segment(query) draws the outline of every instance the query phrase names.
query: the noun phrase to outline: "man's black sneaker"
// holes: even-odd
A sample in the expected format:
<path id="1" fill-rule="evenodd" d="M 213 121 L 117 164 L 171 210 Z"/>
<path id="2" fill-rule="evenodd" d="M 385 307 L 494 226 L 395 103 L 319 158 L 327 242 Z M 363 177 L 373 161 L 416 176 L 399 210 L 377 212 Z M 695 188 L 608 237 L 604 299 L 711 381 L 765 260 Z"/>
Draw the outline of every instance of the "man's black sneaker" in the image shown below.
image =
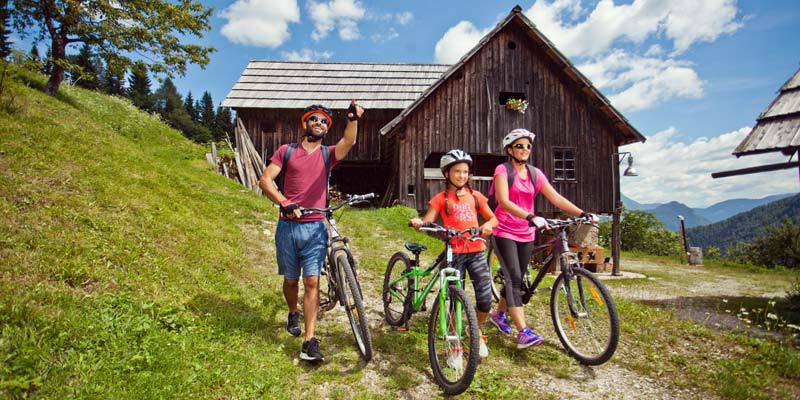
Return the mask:
<path id="1" fill-rule="evenodd" d="M 324 357 L 320 350 L 319 346 L 319 342 L 316 338 L 312 338 L 304 342 L 302 346 L 302 350 L 300 354 L 300 359 L 304 360 L 316 362 L 324 361 Z"/>
<path id="2" fill-rule="evenodd" d="M 301 334 L 301 330 L 299 326 L 299 312 L 290 312 L 288 316 L 286 329 L 289 334 L 295 337 L 297 337 Z"/>

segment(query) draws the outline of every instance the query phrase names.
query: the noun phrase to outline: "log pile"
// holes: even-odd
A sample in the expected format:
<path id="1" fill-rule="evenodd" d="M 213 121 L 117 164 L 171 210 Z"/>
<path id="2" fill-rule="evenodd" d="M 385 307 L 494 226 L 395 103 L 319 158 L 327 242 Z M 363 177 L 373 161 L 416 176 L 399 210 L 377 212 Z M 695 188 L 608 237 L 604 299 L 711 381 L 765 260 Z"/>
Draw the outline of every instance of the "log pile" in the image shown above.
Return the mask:
<path id="1" fill-rule="evenodd" d="M 254 146 L 241 120 L 237 118 L 237 126 L 235 130 L 235 142 L 236 144 L 234 153 L 240 182 L 245 186 L 261 194 L 262 190 L 259 186 L 259 180 L 265 169 L 265 165 L 260 155 Z"/>

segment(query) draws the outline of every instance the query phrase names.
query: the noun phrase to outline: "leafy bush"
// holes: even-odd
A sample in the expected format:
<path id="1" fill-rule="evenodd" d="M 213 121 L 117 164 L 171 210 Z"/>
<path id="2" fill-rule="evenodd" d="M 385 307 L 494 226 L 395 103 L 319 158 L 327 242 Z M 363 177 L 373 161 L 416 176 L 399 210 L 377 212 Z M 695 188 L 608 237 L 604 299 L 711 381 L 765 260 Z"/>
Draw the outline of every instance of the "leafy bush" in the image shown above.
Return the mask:
<path id="1" fill-rule="evenodd" d="M 640 251 L 648 254 L 668 256 L 678 255 L 680 250 L 680 242 L 678 234 L 667 229 L 664 225 L 653 213 L 640 210 L 624 210 L 622 214 L 620 225 L 621 239 L 621 249 L 627 251 Z"/>
<path id="2" fill-rule="evenodd" d="M 782 224 L 776 227 L 766 226 L 765 233 L 748 243 L 741 242 L 728 250 L 728 258 L 741 262 L 765 266 L 769 268 L 781 267 L 792 268 L 800 268 L 800 225 L 789 219 L 785 218 Z"/>

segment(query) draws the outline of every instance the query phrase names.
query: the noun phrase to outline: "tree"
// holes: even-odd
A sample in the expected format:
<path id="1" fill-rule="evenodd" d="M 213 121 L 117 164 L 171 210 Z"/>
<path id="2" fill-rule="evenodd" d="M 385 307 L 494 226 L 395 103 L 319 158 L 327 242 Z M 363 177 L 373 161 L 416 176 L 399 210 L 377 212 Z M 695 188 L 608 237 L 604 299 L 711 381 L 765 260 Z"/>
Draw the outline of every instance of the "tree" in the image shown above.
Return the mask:
<path id="1" fill-rule="evenodd" d="M 193 0 L 108 1 L 104 0 L 89 2 L 69 0 L 15 0 L 10 11 L 17 32 L 23 37 L 32 34 L 43 40 L 49 38 L 53 65 L 45 90 L 48 94 L 55 95 L 70 64 L 67 57 L 67 46 L 83 42 L 104 59 L 127 69 L 133 62 L 129 55 L 136 54 L 148 61 L 151 71 L 171 77 L 175 74 L 185 75 L 187 64 L 197 64 L 203 67 L 209 63 L 209 54 L 216 49 L 188 43 L 188 36 L 202 37 L 205 31 L 210 30 L 209 20 L 213 9 Z"/>
<path id="2" fill-rule="evenodd" d="M 621 235 L 621 249 L 627 251 L 639 251 L 655 255 L 678 255 L 680 250 L 680 243 L 678 234 L 667 229 L 657 218 L 653 213 L 641 210 L 624 210 L 622 214 L 620 225 Z"/>
<path id="3" fill-rule="evenodd" d="M 115 59 L 106 59 L 105 72 L 101 80 L 100 89 L 104 92 L 111 95 L 118 95 L 120 96 L 125 94 L 125 89 L 124 84 L 126 72 L 126 66 L 115 62 Z"/>
<path id="4" fill-rule="evenodd" d="M 232 114 L 230 108 L 221 106 L 217 108 L 217 109 L 213 133 L 214 140 L 219 141 L 226 137 L 226 132 L 229 137 L 232 137 L 234 129 L 234 123 L 232 118 Z"/>
<path id="5" fill-rule="evenodd" d="M 213 101 L 211 95 L 208 91 L 205 91 L 199 103 L 198 109 L 200 113 L 200 121 L 202 125 L 208 129 L 213 132 L 215 127 L 215 118 L 216 118 Z"/>
<path id="6" fill-rule="evenodd" d="M 11 53 L 11 46 L 13 43 L 10 39 L 11 32 L 9 29 L 11 25 L 10 20 L 10 15 L 8 7 L 8 0 L 0 0 L 0 25 L 0 49 L 0 59 L 6 59 Z"/>
<path id="7" fill-rule="evenodd" d="M 211 131 L 208 129 L 193 121 L 181 99 L 181 96 L 177 89 L 168 77 L 154 95 L 155 101 L 155 109 L 169 125 L 178 130 L 186 137 L 197 142 L 207 142 L 211 140 Z"/>
<path id="8" fill-rule="evenodd" d="M 198 120 L 197 115 L 197 111 L 195 107 L 195 101 L 190 91 L 186 97 L 184 101 L 184 107 L 188 115 L 189 115 L 193 122 L 197 122 Z"/>
<path id="9" fill-rule="evenodd" d="M 127 94 L 134 105 L 141 109 L 149 112 L 154 110 L 153 94 L 151 92 L 151 81 L 148 75 L 147 66 L 144 62 L 139 61 L 134 64 L 131 69 L 131 73 L 128 79 L 128 87 Z"/>
<path id="10" fill-rule="evenodd" d="M 88 45 L 84 44 L 81 49 L 78 55 L 72 57 L 72 62 L 77 68 L 70 69 L 70 74 L 74 83 L 79 86 L 92 90 L 97 90 L 99 87 L 102 68 L 99 61 Z"/>
<path id="11" fill-rule="evenodd" d="M 788 268 L 800 268 L 800 224 L 796 223 L 787 217 L 783 221 L 779 226 L 765 226 L 765 233 L 744 246 L 744 255 L 745 261 L 770 268 L 781 266 Z"/>

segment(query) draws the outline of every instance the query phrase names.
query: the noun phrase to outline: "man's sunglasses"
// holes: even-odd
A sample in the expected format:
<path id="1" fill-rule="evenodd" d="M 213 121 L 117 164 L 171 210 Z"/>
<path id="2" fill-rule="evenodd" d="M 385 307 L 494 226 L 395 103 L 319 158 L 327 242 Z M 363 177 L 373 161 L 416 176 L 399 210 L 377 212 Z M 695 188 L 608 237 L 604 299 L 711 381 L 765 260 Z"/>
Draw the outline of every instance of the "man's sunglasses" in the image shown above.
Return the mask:
<path id="1" fill-rule="evenodd" d="M 314 122 L 320 121 L 319 122 L 325 125 L 328 125 L 329 122 L 327 118 L 322 117 L 318 117 L 315 115 L 309 116 L 307 120 Z"/>
<path id="2" fill-rule="evenodd" d="M 526 149 L 530 150 L 532 148 L 532 144 L 527 144 L 519 143 L 512 146 L 516 149 Z"/>

